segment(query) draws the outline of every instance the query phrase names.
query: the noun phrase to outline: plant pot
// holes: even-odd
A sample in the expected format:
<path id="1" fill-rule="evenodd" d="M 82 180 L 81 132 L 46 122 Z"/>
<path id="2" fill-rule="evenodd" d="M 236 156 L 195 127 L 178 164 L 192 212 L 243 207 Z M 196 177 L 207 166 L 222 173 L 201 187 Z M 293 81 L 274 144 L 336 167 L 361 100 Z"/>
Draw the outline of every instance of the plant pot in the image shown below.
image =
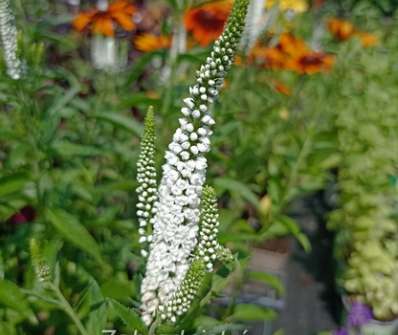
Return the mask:
<path id="1" fill-rule="evenodd" d="M 118 39 L 114 37 L 108 37 L 100 35 L 94 35 L 91 39 L 91 59 L 93 64 L 95 68 L 102 70 L 113 71 L 119 71 L 123 69 L 126 65 L 127 61 L 127 46 Z"/>
<path id="2" fill-rule="evenodd" d="M 251 272 L 255 272 L 266 273 L 274 276 L 282 282 L 283 284 L 287 278 L 286 267 L 291 250 L 291 246 L 292 242 L 290 238 L 282 238 L 265 242 L 252 248 L 250 261 L 247 270 Z M 248 297 L 253 297 L 253 299 L 266 298 L 270 305 L 277 309 L 282 308 L 283 300 L 275 289 L 276 288 L 269 285 L 265 285 L 264 282 L 253 280 L 248 280 L 242 289 L 242 293 Z"/>
<path id="3" fill-rule="evenodd" d="M 398 319 L 390 321 L 381 321 L 372 319 L 367 323 L 361 326 L 360 329 L 350 330 L 349 334 L 352 335 L 398 335 Z M 343 304 L 347 312 L 351 311 L 350 310 L 350 305 L 353 299 L 348 296 L 344 295 L 342 298 Z"/>
<path id="4" fill-rule="evenodd" d="M 360 335 L 398 335 L 398 319 L 395 319 L 397 320 L 383 322 L 375 320 L 373 320 L 368 324 L 362 326 Z"/>

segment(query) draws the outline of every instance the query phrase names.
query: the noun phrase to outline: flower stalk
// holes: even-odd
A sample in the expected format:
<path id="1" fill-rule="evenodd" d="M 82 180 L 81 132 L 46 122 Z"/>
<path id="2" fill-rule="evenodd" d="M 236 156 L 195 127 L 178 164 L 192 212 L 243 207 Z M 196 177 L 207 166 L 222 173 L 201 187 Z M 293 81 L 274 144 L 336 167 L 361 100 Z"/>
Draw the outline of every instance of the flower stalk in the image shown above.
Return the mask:
<path id="1" fill-rule="evenodd" d="M 39 282 L 51 295 L 49 298 L 47 294 L 42 294 L 39 296 L 35 295 L 44 301 L 55 304 L 59 308 L 65 312 L 70 318 L 73 322 L 81 335 L 89 335 L 83 324 L 74 310 L 63 294 L 58 285 L 52 278 L 50 268 L 44 258 L 39 244 L 36 239 L 30 239 L 30 253 L 32 265 L 34 271 Z"/>

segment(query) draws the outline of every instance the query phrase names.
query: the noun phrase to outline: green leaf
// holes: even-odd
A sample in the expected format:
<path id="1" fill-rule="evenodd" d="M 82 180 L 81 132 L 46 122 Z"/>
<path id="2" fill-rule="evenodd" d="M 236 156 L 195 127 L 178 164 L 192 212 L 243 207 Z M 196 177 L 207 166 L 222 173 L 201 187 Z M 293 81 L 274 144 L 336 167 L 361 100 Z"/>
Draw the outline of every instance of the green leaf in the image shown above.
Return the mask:
<path id="1" fill-rule="evenodd" d="M 56 114 L 60 111 L 76 96 L 80 89 L 80 87 L 73 87 L 70 89 L 65 93 L 63 89 L 62 94 L 58 95 L 54 98 L 54 102 L 52 106 L 48 109 L 48 114 L 51 115 Z"/>
<path id="2" fill-rule="evenodd" d="M 129 298 L 137 296 L 137 290 L 135 286 L 132 282 L 126 280 L 122 281 L 116 278 L 111 278 L 103 284 L 102 283 L 101 290 L 105 297 L 116 299 L 122 301 Z"/>
<path id="3" fill-rule="evenodd" d="M 46 215 L 47 218 L 50 222 L 64 238 L 77 247 L 81 249 L 89 254 L 95 258 L 98 262 L 103 263 L 103 262 L 99 246 L 95 240 L 86 229 L 83 225 L 81 225 L 75 217 L 61 209 L 55 209 L 51 210 L 47 210 Z"/>
<path id="4" fill-rule="evenodd" d="M 141 334 L 147 334 L 148 330 L 146 326 L 142 320 L 139 316 L 134 310 L 127 307 L 121 304 L 115 300 L 109 300 L 111 301 L 111 305 L 113 308 L 115 312 L 130 329 L 130 331 L 134 331 L 136 330 Z"/>
<path id="5" fill-rule="evenodd" d="M 287 216 L 281 216 L 279 219 L 285 226 L 288 230 L 299 242 L 305 251 L 308 252 L 311 250 L 311 244 L 307 236 L 303 233 L 301 231 L 297 223 L 291 218 Z"/>
<path id="6" fill-rule="evenodd" d="M 91 277 L 88 284 L 85 289 L 79 302 L 78 307 L 79 314 L 87 318 L 86 327 L 89 334 L 101 334 L 102 330 L 105 329 L 107 320 L 108 310 L 106 301 L 105 301 L 100 288 L 97 282 Z"/>
<path id="7" fill-rule="evenodd" d="M 59 155 L 66 156 L 93 156 L 100 155 L 102 151 L 92 146 L 83 145 L 65 141 L 58 141 L 53 144 L 53 148 Z"/>
<path id="8" fill-rule="evenodd" d="M 195 321 L 195 326 L 199 328 L 212 328 L 221 324 L 222 323 L 218 320 L 209 316 L 201 315 Z"/>
<path id="9" fill-rule="evenodd" d="M 131 132 L 136 135 L 136 136 L 141 137 L 143 132 L 143 125 L 142 125 L 131 117 L 127 117 L 123 115 L 115 113 L 109 112 L 107 113 L 103 112 L 100 112 L 90 115 L 96 118 L 110 123 L 117 127 L 124 129 Z"/>
<path id="10" fill-rule="evenodd" d="M 26 184 L 30 181 L 29 176 L 26 174 L 20 173 L 9 176 L 0 179 L 0 197 L 3 197 L 17 192 L 21 192 L 24 188 Z"/>
<path id="11" fill-rule="evenodd" d="M 224 191 L 228 191 L 232 194 L 237 194 L 257 208 L 259 207 L 259 201 L 257 195 L 246 185 L 240 182 L 233 179 L 227 178 L 215 178 L 214 183 L 219 190 Z"/>
<path id="12" fill-rule="evenodd" d="M 151 62 L 156 55 L 157 54 L 151 53 L 146 53 L 135 61 L 136 62 L 133 62 L 132 68 L 127 78 L 127 85 L 130 85 L 135 82 L 144 71 L 146 66 Z"/>
<path id="13" fill-rule="evenodd" d="M 7 280 L 0 280 L 0 304 L 12 309 L 18 312 L 25 317 L 30 317 L 33 315 L 31 310 L 24 295 L 18 286 L 12 282 Z"/>
<path id="14" fill-rule="evenodd" d="M 239 321 L 258 321 L 271 320 L 277 317 L 277 313 L 271 309 L 252 304 L 240 304 L 235 307 L 234 313 L 227 319 Z"/>
<path id="15" fill-rule="evenodd" d="M 81 316 L 84 317 L 88 314 L 91 308 L 91 306 L 104 300 L 104 298 L 101 292 L 101 290 L 98 284 L 91 276 L 87 284 L 84 289 L 81 293 L 81 296 L 76 308 Z"/>
<path id="16" fill-rule="evenodd" d="M 139 106 L 145 107 L 154 106 L 158 107 L 159 105 L 159 98 L 153 98 L 149 97 L 146 93 L 136 93 L 132 95 L 130 95 L 124 99 L 121 103 L 121 108 L 125 109 L 129 109 L 134 106 L 136 107 Z"/>
<path id="17" fill-rule="evenodd" d="M 274 275 L 268 273 L 262 272 L 256 272 L 254 271 L 249 273 L 249 278 L 252 280 L 256 281 L 260 281 L 267 285 L 268 285 L 277 291 L 278 295 L 283 295 L 284 293 L 284 288 L 283 284 L 279 278 Z"/>

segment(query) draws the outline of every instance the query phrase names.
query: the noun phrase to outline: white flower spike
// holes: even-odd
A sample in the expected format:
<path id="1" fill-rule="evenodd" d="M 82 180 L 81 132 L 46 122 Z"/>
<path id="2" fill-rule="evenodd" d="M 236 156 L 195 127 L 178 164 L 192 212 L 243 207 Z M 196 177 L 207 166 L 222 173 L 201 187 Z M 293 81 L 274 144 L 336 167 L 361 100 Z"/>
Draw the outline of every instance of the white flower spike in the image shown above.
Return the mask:
<path id="1" fill-rule="evenodd" d="M 163 173 L 158 191 L 153 220 L 153 237 L 150 247 L 145 276 L 141 285 L 141 307 L 143 319 L 148 325 L 152 323 L 158 311 L 164 310 L 174 299 L 185 286 L 185 282 L 189 279 L 194 259 L 193 255 L 198 244 L 198 238 L 200 215 L 200 201 L 206 177 L 207 162 L 205 155 L 210 149 L 210 137 L 212 133 L 211 129 L 215 122 L 210 111 L 210 106 L 218 95 L 220 89 L 224 82 L 224 78 L 233 61 L 245 23 L 248 0 L 235 0 L 233 10 L 222 35 L 215 43 L 210 55 L 197 73 L 196 84 L 190 88 L 190 96 L 183 100 L 182 116 L 179 120 L 180 126 L 174 133 L 173 140 L 165 154 L 166 161 L 162 168 Z M 176 315 L 169 316 L 166 312 L 166 318 L 173 321 L 177 319 Z M 210 261 L 206 261 L 209 270 Z"/>

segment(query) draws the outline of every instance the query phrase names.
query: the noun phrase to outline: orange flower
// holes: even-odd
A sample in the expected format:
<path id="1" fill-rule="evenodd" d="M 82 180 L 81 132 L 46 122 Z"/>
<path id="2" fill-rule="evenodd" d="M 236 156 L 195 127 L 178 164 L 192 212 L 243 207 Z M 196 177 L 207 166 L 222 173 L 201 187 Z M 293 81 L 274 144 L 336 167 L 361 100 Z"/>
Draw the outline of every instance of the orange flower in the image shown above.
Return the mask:
<path id="1" fill-rule="evenodd" d="M 335 18 L 328 20 L 328 28 L 329 30 L 335 38 L 343 41 L 348 39 L 352 37 L 355 33 L 355 28 L 350 22 L 343 20 Z"/>
<path id="2" fill-rule="evenodd" d="M 263 52 L 264 58 L 266 62 L 266 66 L 272 69 L 281 69 L 285 68 L 285 65 L 289 58 L 289 54 L 286 54 L 276 47 L 274 48 L 265 48 Z M 258 56 L 262 54 L 258 52 Z"/>
<path id="3" fill-rule="evenodd" d="M 358 31 L 354 26 L 354 25 L 347 21 L 334 18 L 328 21 L 328 29 L 336 39 L 343 41 L 347 40 L 355 36 L 359 38 L 363 47 L 372 47 L 378 43 L 378 39 L 375 35 L 365 32 Z"/>
<path id="4" fill-rule="evenodd" d="M 288 66 L 292 70 L 301 74 L 312 74 L 329 71 L 332 67 L 335 61 L 335 56 L 331 55 L 321 52 L 316 52 L 312 51 L 308 53 L 297 58 L 292 60 Z"/>
<path id="5" fill-rule="evenodd" d="M 249 61 L 262 61 L 265 67 L 272 69 L 283 69 L 293 71 L 302 74 L 311 74 L 330 70 L 334 62 L 334 56 L 325 53 L 312 51 L 307 45 L 305 41 L 294 36 L 291 34 L 285 33 L 281 35 L 280 40 L 275 47 L 266 47 L 257 45 L 253 49 L 249 58 Z M 284 91 L 282 87 L 280 91 Z"/>
<path id="6" fill-rule="evenodd" d="M 289 58 L 294 57 L 305 54 L 310 50 L 303 40 L 296 37 L 289 33 L 283 33 L 280 37 L 278 44 L 274 47 L 267 47 L 257 44 L 251 51 L 250 56 L 256 60 L 266 60 L 269 67 L 276 68 L 283 68 L 285 63 Z"/>
<path id="7" fill-rule="evenodd" d="M 365 32 L 361 32 L 357 33 L 357 35 L 360 39 L 361 43 L 362 43 L 363 47 L 371 47 L 377 45 L 379 41 L 377 37 L 373 34 L 372 34 Z"/>
<path id="8" fill-rule="evenodd" d="M 205 46 L 209 45 L 212 42 L 222 33 L 224 26 L 232 8 L 232 4 L 230 0 L 225 0 L 207 4 L 195 8 L 189 9 L 185 14 L 185 23 L 186 29 L 192 33 L 195 39 L 200 45 Z"/>
<path id="9" fill-rule="evenodd" d="M 116 0 L 108 6 L 107 10 L 103 11 L 98 9 L 93 9 L 81 12 L 72 22 L 73 26 L 77 31 L 81 32 L 89 28 L 94 33 L 106 36 L 114 36 L 115 24 L 119 24 L 125 31 L 132 31 L 135 27 L 132 17 L 136 9 L 128 0 Z"/>
<path id="10" fill-rule="evenodd" d="M 170 47 L 171 45 L 171 39 L 169 36 L 161 35 L 160 36 L 149 33 L 145 33 L 137 36 L 134 41 L 135 46 L 137 50 L 144 52 L 150 52 L 162 49 L 166 49 Z"/>
<path id="11" fill-rule="evenodd" d="M 313 4 L 314 8 L 319 8 L 324 5 L 325 0 L 314 0 Z"/>
<path id="12" fill-rule="evenodd" d="M 306 44 L 304 40 L 300 39 L 289 33 L 283 33 L 280 37 L 279 44 L 278 42 L 277 48 L 282 52 L 290 56 L 292 56 L 304 54 L 309 51 L 309 49 Z"/>

